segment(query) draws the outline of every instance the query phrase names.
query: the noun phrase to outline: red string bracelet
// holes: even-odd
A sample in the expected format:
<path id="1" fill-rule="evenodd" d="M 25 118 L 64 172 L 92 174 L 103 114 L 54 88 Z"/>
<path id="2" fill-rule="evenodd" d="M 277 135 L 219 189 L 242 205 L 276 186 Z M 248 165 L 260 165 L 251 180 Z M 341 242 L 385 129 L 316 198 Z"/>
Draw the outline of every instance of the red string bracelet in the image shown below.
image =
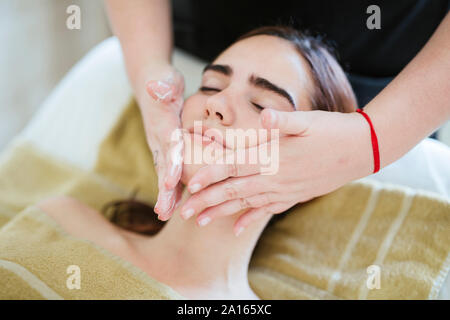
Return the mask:
<path id="1" fill-rule="evenodd" d="M 380 167 L 380 159 L 378 141 L 373 125 L 368 115 L 361 109 L 357 109 L 356 112 L 362 114 L 367 121 L 370 127 L 373 153 L 374 161 L 374 169 L 373 173 L 375 173 L 379 171 Z"/>

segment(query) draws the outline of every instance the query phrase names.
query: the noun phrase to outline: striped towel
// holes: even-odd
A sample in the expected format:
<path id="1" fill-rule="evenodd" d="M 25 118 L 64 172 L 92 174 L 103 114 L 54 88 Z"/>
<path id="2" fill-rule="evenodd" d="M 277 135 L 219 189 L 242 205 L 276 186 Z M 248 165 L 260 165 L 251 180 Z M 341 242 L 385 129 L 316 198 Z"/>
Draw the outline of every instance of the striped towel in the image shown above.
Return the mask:
<path id="1" fill-rule="evenodd" d="M 450 232 L 450 201 L 436 195 L 403 187 L 371 182 L 356 182 L 347 185 L 332 193 L 294 207 L 285 216 L 266 228 L 252 257 L 249 272 L 250 284 L 262 299 L 436 299 L 449 272 Z M 64 233 L 33 205 L 43 198 L 54 195 L 68 195 L 98 210 L 107 202 L 128 197 L 132 189 L 140 187 L 138 198 L 154 204 L 157 194 L 157 181 L 151 155 L 147 146 L 139 112 L 134 102 L 124 110 L 92 156 L 97 162 L 91 169 L 77 167 L 38 149 L 28 142 L 19 140 L 8 148 L 0 157 L 0 298 L 99 299 L 119 298 L 132 299 L 170 299 L 181 297 L 168 287 L 150 278 L 128 263 L 87 241 L 73 238 Z M 86 276 L 88 285 L 79 290 L 67 289 L 68 269 L 75 259 L 84 263 L 80 270 L 90 270 Z"/>
<path id="2" fill-rule="evenodd" d="M 50 218 L 36 207 L 32 206 L 20 213 L 0 230 L 0 299 L 50 299 L 54 300 L 67 299 L 179 299 L 184 298 L 167 286 L 149 277 L 145 273 L 126 261 L 89 241 L 71 237 Z"/>
<path id="3" fill-rule="evenodd" d="M 266 231 L 260 240 L 251 262 L 250 275 L 251 282 L 255 290 L 262 298 L 281 299 L 288 297 L 299 299 L 437 299 L 450 268 L 450 202 L 434 194 L 415 191 L 406 187 L 392 186 L 375 182 L 359 182 L 349 184 L 336 191 L 293 208 L 287 215 Z"/>

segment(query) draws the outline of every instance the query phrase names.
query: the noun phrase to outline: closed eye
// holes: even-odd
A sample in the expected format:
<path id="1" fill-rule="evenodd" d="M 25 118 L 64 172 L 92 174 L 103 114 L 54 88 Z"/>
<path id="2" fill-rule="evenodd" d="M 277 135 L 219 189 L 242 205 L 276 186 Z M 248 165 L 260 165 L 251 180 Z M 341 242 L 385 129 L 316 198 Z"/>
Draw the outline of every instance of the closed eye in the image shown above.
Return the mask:
<path id="1" fill-rule="evenodd" d="M 260 111 L 264 109 L 265 109 L 265 108 L 257 104 L 252 102 L 252 104 L 254 107 L 258 109 L 258 111 Z"/>
<path id="2" fill-rule="evenodd" d="M 219 92 L 222 90 L 215 88 L 210 87 L 202 86 L 198 89 L 202 92 Z M 256 108 L 258 112 L 259 112 L 265 108 L 258 104 L 252 102 L 251 104 Z"/>
<path id="3" fill-rule="evenodd" d="M 205 92 L 219 92 L 222 90 L 215 88 L 202 86 L 202 87 L 199 88 L 200 91 Z"/>

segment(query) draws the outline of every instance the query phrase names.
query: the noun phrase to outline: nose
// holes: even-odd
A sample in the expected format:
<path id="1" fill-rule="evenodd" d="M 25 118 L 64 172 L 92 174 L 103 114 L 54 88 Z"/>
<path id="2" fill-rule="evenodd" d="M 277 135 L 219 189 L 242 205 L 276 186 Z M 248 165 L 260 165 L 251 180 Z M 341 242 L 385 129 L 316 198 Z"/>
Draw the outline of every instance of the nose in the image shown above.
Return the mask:
<path id="1" fill-rule="evenodd" d="M 234 118 L 232 110 L 229 106 L 225 96 L 220 94 L 216 94 L 216 95 L 209 97 L 206 102 L 204 113 L 204 120 L 209 119 L 218 122 L 224 126 L 229 126 L 233 124 Z"/>

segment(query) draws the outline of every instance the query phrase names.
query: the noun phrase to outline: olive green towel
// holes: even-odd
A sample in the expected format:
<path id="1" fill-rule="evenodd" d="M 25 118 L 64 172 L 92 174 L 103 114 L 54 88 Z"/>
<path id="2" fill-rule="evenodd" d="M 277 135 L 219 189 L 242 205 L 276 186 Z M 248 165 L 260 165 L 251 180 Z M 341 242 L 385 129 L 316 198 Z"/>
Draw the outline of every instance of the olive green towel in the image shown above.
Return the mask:
<path id="1" fill-rule="evenodd" d="M 0 234 L 0 298 L 5 299 L 179 299 L 183 297 L 165 285 L 150 278 L 142 271 L 104 249 L 87 240 L 75 239 L 66 233 L 50 218 L 36 207 L 31 206 L 20 213 L 9 223 L 2 228 Z"/>
<path id="2" fill-rule="evenodd" d="M 437 299 L 450 267 L 450 202 L 436 195 L 401 187 L 369 182 L 357 182 L 349 184 L 330 194 L 296 206 L 283 218 L 266 228 L 253 255 L 249 271 L 250 284 L 262 299 Z M 171 299 L 182 298 L 176 292 L 148 276 L 122 259 L 87 241 L 68 236 L 48 217 L 34 206 L 39 200 L 52 195 L 69 195 L 97 209 L 108 201 L 126 198 L 134 188 L 139 187 L 139 198 L 154 204 L 157 194 L 157 181 L 151 155 L 146 145 L 142 122 L 137 108 L 133 101 L 124 111 L 99 148 L 95 170 L 88 172 L 74 167 L 39 151 L 34 146 L 22 142 L 11 145 L 0 157 L 0 298 L 37 299 L 120 299 Z M 68 282 L 73 275 L 70 269 L 72 265 L 78 266 L 81 274 L 81 289 L 69 289 Z"/>
<path id="3" fill-rule="evenodd" d="M 436 299 L 450 268 L 450 204 L 447 200 L 427 194 L 416 192 L 410 189 L 373 183 L 351 183 L 332 193 L 291 209 L 287 216 L 266 231 L 260 240 L 251 262 L 250 275 L 251 283 L 260 296 L 266 298 L 334 299 Z"/>

